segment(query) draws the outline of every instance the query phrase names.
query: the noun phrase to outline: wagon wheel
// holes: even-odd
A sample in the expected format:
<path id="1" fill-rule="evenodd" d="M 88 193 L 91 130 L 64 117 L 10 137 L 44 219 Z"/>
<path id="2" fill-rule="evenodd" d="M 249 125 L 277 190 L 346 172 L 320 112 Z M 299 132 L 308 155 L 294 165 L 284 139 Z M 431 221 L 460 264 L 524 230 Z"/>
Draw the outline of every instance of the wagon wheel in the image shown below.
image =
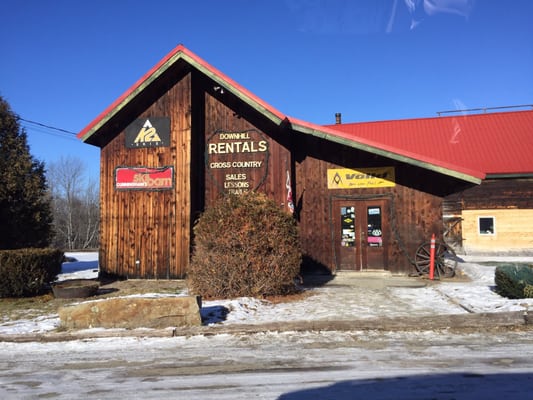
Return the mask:
<path id="1" fill-rule="evenodd" d="M 455 276 L 455 269 L 457 265 L 457 258 L 453 249 L 449 246 L 441 242 L 436 242 L 435 247 L 435 264 L 434 274 L 437 278 L 441 276 L 447 278 Z M 421 245 L 418 248 L 415 255 L 415 267 L 420 275 L 429 275 L 431 243 L 430 242 L 426 242 Z"/>

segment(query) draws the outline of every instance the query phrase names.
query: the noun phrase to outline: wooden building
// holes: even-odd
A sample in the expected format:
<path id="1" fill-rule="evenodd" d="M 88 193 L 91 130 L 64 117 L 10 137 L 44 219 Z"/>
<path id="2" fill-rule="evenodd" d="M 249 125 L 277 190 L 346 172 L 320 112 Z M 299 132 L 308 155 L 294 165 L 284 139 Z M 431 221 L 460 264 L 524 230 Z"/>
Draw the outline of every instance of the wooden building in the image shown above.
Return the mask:
<path id="1" fill-rule="evenodd" d="M 332 271 L 349 270 L 385 269 L 397 274 L 414 271 L 410 262 L 418 245 L 435 233 L 442 234 L 442 203 L 446 196 L 479 184 L 484 177 L 483 172 L 389 145 L 339 129 L 342 124 L 331 127 L 320 126 L 285 116 L 181 45 L 173 50 L 78 134 L 84 142 L 101 148 L 100 199 L 101 209 L 100 268 L 103 273 L 133 278 L 180 278 L 186 274 L 194 242 L 192 226 L 199 214 L 222 194 L 255 190 L 264 192 L 297 219 L 306 262 Z"/>
<path id="2" fill-rule="evenodd" d="M 481 184 L 446 196 L 443 205 L 443 221 L 448 242 L 461 254 L 533 255 L 533 115 L 532 106 L 520 106 L 529 110 L 516 111 L 513 107 L 493 109 L 469 110 L 477 113 L 458 113 L 454 115 L 396 121 L 385 121 L 336 125 L 331 126 L 349 135 L 356 135 L 405 151 L 431 155 L 442 162 L 458 165 L 485 173 L 486 177 Z"/>
<path id="3" fill-rule="evenodd" d="M 455 226 L 451 236 L 452 243 L 456 245 L 458 253 L 473 255 L 533 255 L 533 177 L 503 177 L 486 179 L 480 186 L 451 195 L 446 198 L 444 204 L 444 219 L 453 222 L 450 226 Z"/>

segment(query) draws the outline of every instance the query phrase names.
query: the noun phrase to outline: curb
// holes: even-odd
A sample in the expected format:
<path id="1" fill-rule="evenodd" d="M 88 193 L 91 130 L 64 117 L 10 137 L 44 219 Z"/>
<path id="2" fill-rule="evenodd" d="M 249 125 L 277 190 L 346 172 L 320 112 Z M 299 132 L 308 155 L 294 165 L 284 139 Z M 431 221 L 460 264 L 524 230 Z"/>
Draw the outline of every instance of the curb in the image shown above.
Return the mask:
<path id="1" fill-rule="evenodd" d="M 16 335 L 0 335 L 0 342 L 26 343 L 31 342 L 55 342 L 107 338 L 148 337 L 152 338 L 183 337 L 200 335 L 239 334 L 251 334 L 271 332 L 340 331 L 374 330 L 387 331 L 440 330 L 444 329 L 465 330 L 482 328 L 487 329 L 531 328 L 533 318 L 523 311 L 514 312 L 439 315 L 428 317 L 385 317 L 373 319 L 328 321 L 308 321 L 280 322 L 264 324 L 235 324 L 226 326 L 220 325 L 181 328 L 117 330 L 118 329 L 108 329 L 96 331 L 78 331 L 56 332 Z"/>

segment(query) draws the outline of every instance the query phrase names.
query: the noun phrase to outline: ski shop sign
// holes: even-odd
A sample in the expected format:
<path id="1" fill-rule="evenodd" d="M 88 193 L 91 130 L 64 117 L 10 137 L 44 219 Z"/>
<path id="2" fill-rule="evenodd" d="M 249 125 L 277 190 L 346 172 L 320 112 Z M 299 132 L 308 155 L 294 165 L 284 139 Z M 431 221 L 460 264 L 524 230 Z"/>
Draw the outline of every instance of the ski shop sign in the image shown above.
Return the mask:
<path id="1" fill-rule="evenodd" d="M 167 167 L 158 168 L 138 167 L 117 167 L 115 170 L 115 188 L 118 190 L 169 190 L 173 188 L 174 176 L 174 169 L 171 165 Z"/>
<path id="2" fill-rule="evenodd" d="M 370 188 L 395 187 L 395 172 L 394 167 L 380 167 L 376 168 L 363 168 L 358 170 L 348 169 L 327 169 L 327 179 L 328 189 L 347 189 Z"/>
<path id="3" fill-rule="evenodd" d="M 241 194 L 258 188 L 265 181 L 268 169 L 269 143 L 259 131 L 251 130 L 232 132 L 218 130 L 208 138 L 206 145 L 206 167 L 207 171 L 219 189 L 226 193 Z"/>
<path id="4" fill-rule="evenodd" d="M 166 117 L 151 117 L 147 118 L 137 119 L 128 126 L 125 130 L 125 139 L 127 148 L 165 147 L 170 146 L 170 118 Z"/>

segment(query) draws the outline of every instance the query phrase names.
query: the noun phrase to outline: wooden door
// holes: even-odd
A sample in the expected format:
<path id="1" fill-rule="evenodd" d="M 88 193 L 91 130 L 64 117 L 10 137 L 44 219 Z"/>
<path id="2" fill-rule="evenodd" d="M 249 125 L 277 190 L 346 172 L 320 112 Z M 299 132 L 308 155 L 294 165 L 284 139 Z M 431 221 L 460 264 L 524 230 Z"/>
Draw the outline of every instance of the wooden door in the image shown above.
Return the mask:
<path id="1" fill-rule="evenodd" d="M 332 219 L 332 225 L 334 241 L 336 268 L 340 270 L 350 270 L 361 271 L 371 269 L 387 269 L 387 245 L 389 241 L 389 212 L 387 199 L 366 199 L 362 200 L 356 199 L 333 200 Z"/>

